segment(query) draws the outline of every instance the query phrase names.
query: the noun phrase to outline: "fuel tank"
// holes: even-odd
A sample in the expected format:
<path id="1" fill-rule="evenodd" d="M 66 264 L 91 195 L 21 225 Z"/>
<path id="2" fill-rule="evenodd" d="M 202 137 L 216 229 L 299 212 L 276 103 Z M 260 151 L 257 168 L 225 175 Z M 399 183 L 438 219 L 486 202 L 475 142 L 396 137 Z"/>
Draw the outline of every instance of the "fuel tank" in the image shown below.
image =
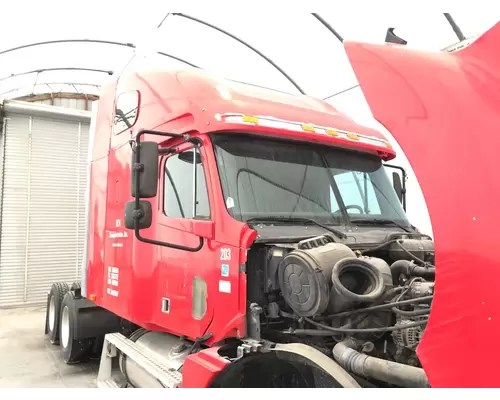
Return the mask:
<path id="1" fill-rule="evenodd" d="M 177 370 L 181 369 L 185 359 L 188 355 L 193 343 L 189 341 L 182 340 L 178 337 L 167 333 L 150 331 L 143 329 L 139 329 L 132 334 L 129 339 L 135 342 L 138 346 L 143 348 L 146 355 L 148 353 L 154 355 L 155 360 L 162 361 L 164 365 L 168 365 Z M 143 368 L 134 361 L 123 354 L 120 354 L 119 361 L 120 369 L 130 385 L 136 388 L 163 388 L 162 383 L 152 376 Z"/>

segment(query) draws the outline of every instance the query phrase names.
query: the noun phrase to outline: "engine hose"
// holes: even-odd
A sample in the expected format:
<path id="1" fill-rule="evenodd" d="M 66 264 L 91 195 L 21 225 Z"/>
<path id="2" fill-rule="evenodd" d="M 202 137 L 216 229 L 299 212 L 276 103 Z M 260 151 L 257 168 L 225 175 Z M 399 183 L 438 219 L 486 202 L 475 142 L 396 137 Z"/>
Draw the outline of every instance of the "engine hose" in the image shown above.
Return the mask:
<path id="1" fill-rule="evenodd" d="M 359 253 L 362 255 L 364 255 L 371 252 L 383 249 L 389 245 L 395 243 L 397 243 L 399 239 L 393 239 L 388 241 L 387 241 L 375 247 L 364 250 Z"/>
<path id="2" fill-rule="evenodd" d="M 372 333 L 389 332 L 399 330 L 403 330 L 408 328 L 421 326 L 427 324 L 427 320 L 423 320 L 414 322 L 409 324 L 401 325 L 395 325 L 391 327 L 369 328 L 361 328 L 357 329 L 353 328 L 339 328 L 333 327 L 316 322 L 310 319 L 311 318 L 304 317 L 304 320 L 313 325 L 321 329 L 335 333 Z M 295 333 L 298 331 L 303 331 L 298 329 L 292 332 Z"/>
<path id="3" fill-rule="evenodd" d="M 353 310 L 330 315 L 322 317 L 322 319 L 332 319 L 340 317 L 349 316 L 355 314 L 368 312 L 381 310 L 403 305 L 419 303 L 428 301 L 433 299 L 433 295 L 429 295 L 431 296 L 426 296 L 418 298 L 405 300 L 401 301 L 392 302 L 384 304 Z"/>
<path id="4" fill-rule="evenodd" d="M 369 313 L 360 314 L 353 318 L 353 320 L 346 324 L 340 327 L 341 328 L 351 328 L 352 326 L 356 326 L 362 322 L 369 317 L 370 317 L 370 313 L 368 312 Z M 402 291 L 403 287 L 397 287 L 395 288 L 389 289 L 382 297 L 382 298 L 377 301 L 376 301 L 374 305 L 378 305 L 383 303 L 386 299 L 391 297 L 392 296 L 396 293 Z M 339 333 L 340 336 L 343 336 L 345 334 Z M 337 340 L 337 338 L 333 337 L 338 341 L 342 341 L 341 340 Z M 384 311 L 390 311 L 388 310 L 381 310 Z"/>
<path id="5" fill-rule="evenodd" d="M 435 278 L 435 267 L 424 267 L 416 266 L 413 262 L 406 260 L 398 260 L 393 263 L 390 267 L 393 277 L 394 278 L 398 278 L 399 274 L 403 273 L 408 276 L 416 276 L 424 278 L 428 278 L 432 279 Z"/>
<path id="6" fill-rule="evenodd" d="M 411 388 L 429 388 L 430 384 L 424 370 L 420 368 L 407 365 L 370 356 L 361 353 L 350 347 L 350 342 L 346 341 L 335 345 L 333 349 L 333 355 L 336 361 L 347 371 L 366 378 L 386 382 L 400 387 Z"/>
<path id="7" fill-rule="evenodd" d="M 402 243 L 398 240 L 396 243 L 405 253 L 411 257 L 416 261 L 426 266 L 434 267 L 432 264 L 428 263 L 416 256 L 404 247 Z"/>
<path id="8" fill-rule="evenodd" d="M 396 314 L 397 314 L 408 317 L 421 316 L 430 314 L 430 310 L 429 309 L 425 309 L 412 311 L 405 311 L 401 310 L 396 307 L 394 307 L 390 310 Z"/>
<path id="9" fill-rule="evenodd" d="M 426 266 L 434 267 L 433 265 L 423 260 L 416 256 L 407 249 L 404 246 L 401 242 L 401 239 L 394 239 L 387 241 L 375 247 L 364 250 L 360 252 L 361 255 L 386 248 L 388 246 L 394 243 L 398 245 L 405 253 L 411 257 L 416 261 Z"/>

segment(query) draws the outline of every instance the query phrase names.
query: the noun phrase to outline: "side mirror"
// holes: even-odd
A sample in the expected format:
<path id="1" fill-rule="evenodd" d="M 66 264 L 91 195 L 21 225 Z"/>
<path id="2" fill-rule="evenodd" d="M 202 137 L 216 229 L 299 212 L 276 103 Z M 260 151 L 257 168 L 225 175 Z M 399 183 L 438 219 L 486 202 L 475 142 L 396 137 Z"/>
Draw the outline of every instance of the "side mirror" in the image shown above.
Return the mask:
<path id="1" fill-rule="evenodd" d="M 138 197 L 143 198 L 151 198 L 156 196 L 157 192 L 159 159 L 159 148 L 158 143 L 145 141 L 140 143 L 140 145 L 136 147 L 132 156 L 131 187 L 131 192 L 132 198 L 136 196 L 136 179 L 139 175 L 139 182 Z"/>
<path id="2" fill-rule="evenodd" d="M 150 227 L 152 223 L 152 206 L 150 202 L 146 200 L 139 200 L 139 210 L 136 209 L 135 201 L 131 201 L 126 203 L 125 208 L 125 214 L 124 218 L 126 229 L 135 229 L 136 219 L 139 222 L 138 229 L 146 229 Z"/>
<path id="3" fill-rule="evenodd" d="M 400 202 L 403 202 L 403 191 L 402 184 L 400 176 L 397 172 L 393 172 L 392 174 L 393 180 L 393 186 L 398 198 Z"/>

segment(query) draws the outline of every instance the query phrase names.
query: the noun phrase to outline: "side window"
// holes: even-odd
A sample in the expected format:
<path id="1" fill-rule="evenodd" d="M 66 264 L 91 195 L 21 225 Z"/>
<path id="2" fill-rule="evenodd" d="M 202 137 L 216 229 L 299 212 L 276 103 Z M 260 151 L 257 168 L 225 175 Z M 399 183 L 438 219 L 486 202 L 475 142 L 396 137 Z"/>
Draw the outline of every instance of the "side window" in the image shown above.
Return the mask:
<path id="1" fill-rule="evenodd" d="M 195 148 L 168 157 L 165 165 L 164 188 L 164 212 L 167 216 L 176 218 L 197 219 L 210 219 L 210 212 L 208 194 L 204 170 L 199 150 Z"/>
<path id="2" fill-rule="evenodd" d="M 127 91 L 129 92 L 124 92 L 119 95 L 116 102 L 115 116 L 114 119 L 114 134 L 118 134 L 126 130 L 131 128 L 135 123 L 137 119 L 139 107 L 140 97 L 138 91 Z"/>

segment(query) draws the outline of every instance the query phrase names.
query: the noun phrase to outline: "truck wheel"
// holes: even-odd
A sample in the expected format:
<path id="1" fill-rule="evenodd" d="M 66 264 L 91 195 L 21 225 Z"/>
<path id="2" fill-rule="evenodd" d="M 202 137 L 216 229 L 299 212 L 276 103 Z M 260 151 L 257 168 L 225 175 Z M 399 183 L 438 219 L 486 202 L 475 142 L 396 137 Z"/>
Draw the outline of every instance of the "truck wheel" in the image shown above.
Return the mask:
<path id="1" fill-rule="evenodd" d="M 81 289 L 81 283 L 79 281 L 75 281 L 71 286 L 70 290 L 74 291 L 78 289 Z"/>
<path id="2" fill-rule="evenodd" d="M 85 356 L 92 344 L 92 339 L 86 339 L 78 340 L 74 339 L 77 310 L 74 300 L 74 292 L 68 291 L 64 297 L 62 302 L 60 316 L 60 340 L 61 354 L 63 359 L 66 364 L 71 364 L 81 361 Z"/>
<path id="3" fill-rule="evenodd" d="M 50 342 L 55 345 L 59 344 L 59 329 L 60 315 L 61 305 L 65 295 L 69 290 L 69 286 L 65 283 L 59 282 L 53 284 L 50 291 L 48 296 L 46 316 L 46 332 L 48 335 Z"/>

